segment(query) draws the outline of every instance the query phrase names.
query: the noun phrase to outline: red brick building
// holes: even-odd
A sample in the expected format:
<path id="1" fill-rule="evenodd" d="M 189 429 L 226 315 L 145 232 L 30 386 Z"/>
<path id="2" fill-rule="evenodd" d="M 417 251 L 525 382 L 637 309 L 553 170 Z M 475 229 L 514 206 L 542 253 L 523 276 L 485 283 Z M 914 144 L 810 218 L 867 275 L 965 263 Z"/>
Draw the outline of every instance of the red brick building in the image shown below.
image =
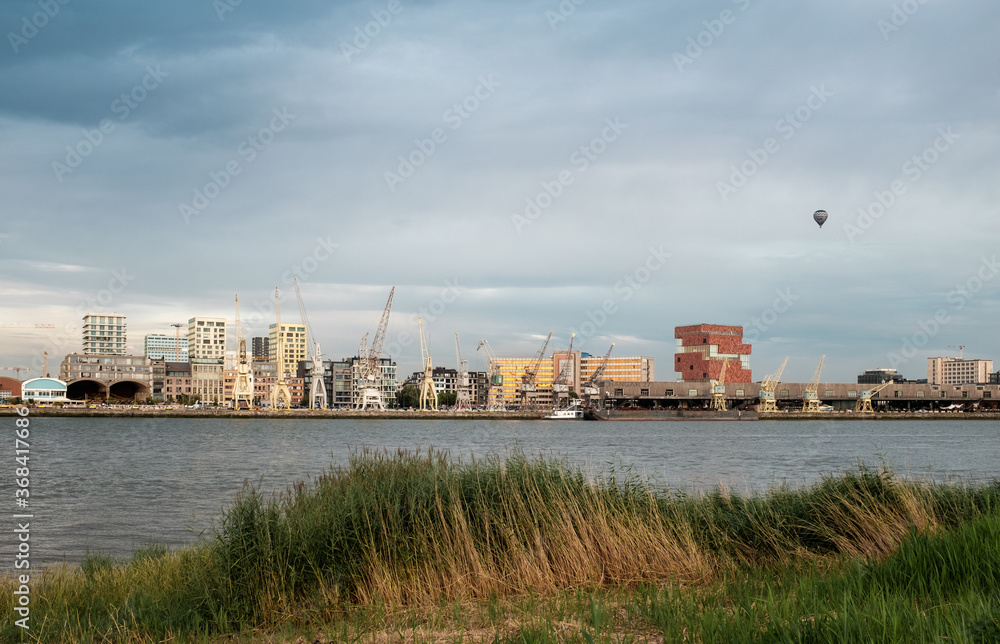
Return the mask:
<path id="1" fill-rule="evenodd" d="M 7 403 L 15 398 L 20 398 L 22 394 L 22 382 L 14 378 L 0 377 L 0 404 Z"/>
<path id="2" fill-rule="evenodd" d="M 689 381 L 697 380 L 718 379 L 725 360 L 729 360 L 725 377 L 725 382 L 738 383 L 751 383 L 752 378 L 749 362 L 751 351 L 751 345 L 743 343 L 743 327 L 708 324 L 675 327 L 675 337 L 678 341 L 678 351 L 675 355 L 675 369 L 680 380 Z"/>

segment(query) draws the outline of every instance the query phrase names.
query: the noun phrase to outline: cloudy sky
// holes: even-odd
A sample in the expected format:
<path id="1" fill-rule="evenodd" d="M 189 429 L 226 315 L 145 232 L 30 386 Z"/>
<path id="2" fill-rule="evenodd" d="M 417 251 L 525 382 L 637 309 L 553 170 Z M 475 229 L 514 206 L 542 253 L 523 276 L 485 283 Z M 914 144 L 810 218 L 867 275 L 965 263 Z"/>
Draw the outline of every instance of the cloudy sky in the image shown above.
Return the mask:
<path id="1" fill-rule="evenodd" d="M 685 2 L 570 0 L 324 2 L 262 3 L 249 0 L 175 0 L 169 3 L 65 0 L 5 1 L 0 6 L 0 175 L 1 363 L 37 366 L 44 349 L 57 359 L 79 348 L 81 315 L 101 310 L 126 314 L 132 350 L 142 353 L 142 337 L 199 314 L 231 317 L 238 292 L 248 336 L 261 334 L 272 319 L 274 286 L 282 291 L 282 319 L 300 319 L 289 276 L 298 275 L 310 320 L 327 356 L 353 355 L 364 332 L 373 330 L 391 287 L 396 286 L 387 346 L 405 374 L 419 366 L 416 315 L 423 314 L 435 364 L 455 365 L 454 332 L 473 368 L 481 367 L 475 345 L 486 337 L 499 355 L 531 355 L 551 328 L 555 348 L 577 333 L 576 346 L 592 353 L 654 356 L 658 380 L 673 380 L 674 326 L 703 323 L 743 325 L 754 347 L 751 362 L 757 381 L 790 355 L 785 380 L 808 380 L 825 353 L 824 381 L 852 381 L 865 368 L 894 366 L 911 378 L 926 377 L 926 356 L 955 354 L 1000 360 L 997 205 L 1000 201 L 1000 48 L 995 44 L 1000 5 L 987 1 Z M 830 212 L 822 230 L 811 219 L 817 208 Z M 36 322 L 56 324 L 56 330 L 10 328 Z"/>

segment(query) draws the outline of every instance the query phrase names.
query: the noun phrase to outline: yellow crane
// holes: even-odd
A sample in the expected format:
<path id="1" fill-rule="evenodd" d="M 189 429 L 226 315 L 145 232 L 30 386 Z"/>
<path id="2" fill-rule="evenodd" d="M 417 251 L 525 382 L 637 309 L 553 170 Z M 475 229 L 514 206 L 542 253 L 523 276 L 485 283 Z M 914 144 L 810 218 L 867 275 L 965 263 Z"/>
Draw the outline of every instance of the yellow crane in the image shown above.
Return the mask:
<path id="1" fill-rule="evenodd" d="M 287 409 L 291 407 L 291 396 L 285 376 L 285 357 L 283 349 L 283 332 L 281 326 L 279 292 L 277 286 L 275 292 L 276 324 L 276 369 L 277 373 L 276 382 L 271 391 L 271 405 L 272 409 Z"/>
<path id="2" fill-rule="evenodd" d="M 233 388 L 233 409 L 252 409 L 254 393 L 252 370 L 247 357 L 247 348 L 242 326 L 238 301 L 238 295 L 235 295 L 235 329 L 237 341 L 237 356 L 236 373 Z"/>
<path id="3" fill-rule="evenodd" d="M 758 412 L 777 412 L 776 400 L 774 392 L 789 358 L 786 357 L 777 371 L 773 374 L 766 375 L 760 386 L 759 398 L 760 402 L 758 408 Z"/>
<path id="4" fill-rule="evenodd" d="M 590 408 L 593 398 L 599 395 L 599 387 L 603 373 L 607 366 L 615 343 L 612 343 L 608 351 L 603 358 L 602 362 L 592 374 L 588 380 L 581 388 L 581 392 L 585 397 L 585 405 Z M 596 406 L 600 405 L 600 398 Z"/>
<path id="5" fill-rule="evenodd" d="M 856 413 L 873 413 L 872 400 L 873 396 L 891 384 L 892 384 L 892 381 L 887 381 L 876 387 L 869 390 L 860 392 L 860 397 L 856 403 L 855 410 Z"/>
<path id="6" fill-rule="evenodd" d="M 802 412 L 820 412 L 820 401 L 818 397 L 818 387 L 822 368 L 824 363 L 825 355 L 822 355 L 813 378 L 807 386 L 803 394 L 803 403 Z"/>
<path id="7" fill-rule="evenodd" d="M 720 375 L 718 380 L 711 380 L 712 399 L 711 400 L 711 409 L 718 411 L 727 411 L 726 391 L 725 382 L 725 377 L 729 360 L 724 358 L 723 364 L 720 371 Z"/>
<path id="8" fill-rule="evenodd" d="M 424 370 L 419 398 L 421 411 L 430 410 L 437 411 L 437 395 L 433 379 L 433 369 L 431 356 L 428 351 L 423 330 L 421 317 L 418 316 L 418 323 L 421 346 L 421 353 L 424 366 Z"/>

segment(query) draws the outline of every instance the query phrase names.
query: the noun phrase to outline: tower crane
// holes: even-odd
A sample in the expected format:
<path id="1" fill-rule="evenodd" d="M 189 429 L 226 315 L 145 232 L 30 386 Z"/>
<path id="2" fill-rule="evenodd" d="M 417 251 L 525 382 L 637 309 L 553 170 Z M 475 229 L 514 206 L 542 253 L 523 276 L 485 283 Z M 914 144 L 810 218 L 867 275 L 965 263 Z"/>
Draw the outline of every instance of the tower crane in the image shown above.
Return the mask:
<path id="1" fill-rule="evenodd" d="M 310 376 L 309 409 L 327 409 L 328 405 L 326 389 L 323 380 L 324 371 L 320 344 L 312 334 L 312 328 L 308 320 L 296 275 L 292 277 L 301 319 L 306 328 L 307 361 L 311 361 L 310 368 Z"/>
<path id="2" fill-rule="evenodd" d="M 31 371 L 31 369 L 23 367 L 15 366 L 17 367 L 0 367 L 0 370 L 7 371 L 15 371 L 17 375 L 15 378 L 19 380 L 20 371 Z"/>
<path id="3" fill-rule="evenodd" d="M 285 360 L 283 338 L 283 333 L 281 327 L 279 292 L 277 286 L 275 292 L 276 326 L 276 366 L 277 376 L 275 384 L 271 391 L 271 405 L 272 409 L 288 409 L 291 405 L 291 395 L 285 377 Z"/>
<path id="4" fill-rule="evenodd" d="M 174 323 L 170 325 L 175 328 L 175 358 L 177 362 L 181 360 L 180 356 L 179 339 L 179 330 L 183 325 L 179 323 Z"/>
<path id="5" fill-rule="evenodd" d="M 725 377 L 729 361 L 727 357 L 723 362 L 718 380 L 710 380 L 711 384 L 711 392 L 712 396 L 710 405 L 711 409 L 718 411 L 725 411 L 728 409 L 726 397 Z"/>
<path id="6" fill-rule="evenodd" d="M 613 342 L 610 348 L 603 358 L 602 362 L 592 374 L 586 383 L 583 384 L 581 391 L 586 398 L 586 406 L 591 406 L 591 401 L 594 396 L 598 396 L 599 392 L 599 381 L 609 361 L 610 356 L 614 346 Z"/>
<path id="7" fill-rule="evenodd" d="M 781 365 L 775 373 L 767 375 L 762 382 L 760 387 L 759 398 L 760 403 L 758 407 L 758 412 L 777 412 L 776 400 L 774 394 L 775 388 L 789 359 L 787 355 Z"/>
<path id="8" fill-rule="evenodd" d="M 253 373 L 247 358 L 247 348 L 241 321 L 238 299 L 238 295 L 235 295 L 235 328 L 237 343 L 237 357 L 236 372 L 233 389 L 233 410 L 252 409 L 254 396 Z"/>
<path id="9" fill-rule="evenodd" d="M 355 395 L 354 402 L 355 408 L 364 410 L 370 407 L 385 411 L 386 405 L 380 386 L 382 380 L 381 365 L 381 354 L 385 339 L 395 287 L 392 287 L 370 347 L 368 343 L 368 332 L 363 336 L 359 347 L 358 364 L 358 381 L 355 386 Z"/>
<path id="10" fill-rule="evenodd" d="M 548 335 L 540 350 L 535 355 L 530 363 L 525 369 L 521 377 L 520 398 L 520 403 L 522 408 L 530 408 L 534 403 L 532 397 L 537 393 L 537 373 L 554 330 L 550 330 Z"/>
<path id="11" fill-rule="evenodd" d="M 503 387 L 503 376 L 500 370 L 500 365 L 497 357 L 486 339 L 482 339 L 477 348 L 477 353 L 480 349 L 484 349 L 485 360 L 488 373 L 488 384 L 487 411 L 493 412 L 506 411 L 504 403 L 502 387 Z"/>
<path id="12" fill-rule="evenodd" d="M 860 392 L 860 396 L 855 406 L 855 413 L 873 413 L 872 398 L 883 389 L 892 384 L 892 381 L 887 381 L 869 390 Z"/>
<path id="13" fill-rule="evenodd" d="M 825 355 L 822 355 L 813 378 L 807 386 L 803 394 L 803 412 L 819 412 L 820 402 L 818 395 L 818 388 L 820 377 Z"/>
<path id="14" fill-rule="evenodd" d="M 573 349 L 573 345 L 575 337 L 575 332 L 571 337 L 567 353 L 569 357 L 561 362 L 559 372 L 553 383 L 552 390 L 560 400 L 565 392 L 567 398 L 569 398 L 570 384 L 573 379 L 574 358 Z M 558 399 L 555 406 L 562 406 Z"/>
<path id="15" fill-rule="evenodd" d="M 458 334 L 455 332 L 455 341 L 458 370 L 457 385 L 457 393 L 455 405 L 455 410 L 458 411 L 471 408 L 472 402 L 469 390 L 470 381 L 469 383 L 468 361 L 462 359 Z"/>
<path id="16" fill-rule="evenodd" d="M 422 325 L 422 318 L 418 315 L 418 323 L 421 346 L 421 353 L 424 370 L 419 397 L 421 411 L 428 410 L 437 411 L 437 394 L 433 379 L 433 372 L 432 359 L 428 351 Z"/>
<path id="17" fill-rule="evenodd" d="M 966 348 L 966 345 L 949 345 L 949 348 L 958 348 L 960 351 L 960 355 L 959 359 L 962 360 L 964 359 L 964 348 Z"/>

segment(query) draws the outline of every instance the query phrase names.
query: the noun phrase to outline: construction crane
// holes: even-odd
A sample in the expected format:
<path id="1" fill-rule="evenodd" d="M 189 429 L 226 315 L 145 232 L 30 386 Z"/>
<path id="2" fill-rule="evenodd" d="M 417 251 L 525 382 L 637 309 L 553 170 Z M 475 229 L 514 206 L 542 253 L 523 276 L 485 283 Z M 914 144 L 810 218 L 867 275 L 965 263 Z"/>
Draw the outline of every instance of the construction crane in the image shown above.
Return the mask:
<path id="1" fill-rule="evenodd" d="M 470 409 L 472 405 L 471 396 L 469 390 L 470 382 L 468 368 L 468 361 L 462 359 L 458 334 L 455 332 L 455 339 L 458 373 L 456 388 L 457 392 L 455 406 L 455 411 Z"/>
<path id="2" fill-rule="evenodd" d="M 0 367 L 0 370 L 9 371 L 15 371 L 17 374 L 17 379 L 20 380 L 20 371 L 31 371 L 31 368 L 19 367 Z"/>
<path id="3" fill-rule="evenodd" d="M 428 351 L 422 325 L 422 318 L 418 315 L 418 323 L 421 346 L 421 353 L 424 369 L 419 397 L 420 409 L 422 411 L 428 410 L 437 411 L 437 394 L 433 379 L 433 372 L 432 359 Z"/>
<path id="4" fill-rule="evenodd" d="M 291 395 L 286 381 L 285 366 L 284 368 L 285 360 L 283 338 L 283 333 L 281 327 L 279 293 L 277 286 L 275 292 L 276 326 L 276 367 L 277 375 L 275 384 L 271 391 L 271 409 L 287 409 L 291 407 Z"/>
<path id="5" fill-rule="evenodd" d="M 554 330 L 551 329 L 541 348 L 535 355 L 522 374 L 521 378 L 520 397 L 520 403 L 523 410 L 534 406 L 533 396 L 537 393 L 537 373 Z"/>
<path id="6" fill-rule="evenodd" d="M 575 333 L 570 336 L 571 338 L 567 352 L 568 357 L 561 362 L 558 375 L 554 380 L 552 388 L 557 397 L 555 402 L 556 407 L 561 407 L 562 394 L 566 394 L 566 398 L 569 399 L 570 384 L 573 378 L 574 357 L 573 352 L 573 345 L 575 337 Z"/>
<path id="7" fill-rule="evenodd" d="M 170 325 L 175 328 L 175 361 L 181 361 L 180 347 L 179 342 L 179 331 L 183 324 L 178 323 L 174 323 Z"/>
<path id="8" fill-rule="evenodd" d="M 887 381 L 869 390 L 860 392 L 860 396 L 855 406 L 855 413 L 873 413 L 872 398 L 883 389 L 892 384 L 892 381 Z"/>
<path id="9" fill-rule="evenodd" d="M 235 295 L 235 329 L 237 344 L 237 356 L 236 373 L 233 388 L 233 409 L 252 409 L 254 396 L 253 375 L 247 356 L 246 342 L 242 326 L 238 300 L 238 295 Z"/>
<path id="10" fill-rule="evenodd" d="M 480 349 L 484 349 L 485 360 L 488 374 L 488 382 L 487 411 L 493 412 L 506 411 L 503 398 L 503 376 L 500 370 L 500 365 L 497 357 L 486 339 L 482 339 L 477 347 L 477 353 Z"/>
<path id="11" fill-rule="evenodd" d="M 593 397 L 599 395 L 599 381 L 609 361 L 611 353 L 615 344 L 613 343 L 603 358 L 602 362 L 592 374 L 586 383 L 581 387 L 581 391 L 586 398 L 585 403 L 590 408 Z"/>
<path id="12" fill-rule="evenodd" d="M 725 377 L 729 361 L 727 357 L 723 362 L 718 380 L 710 380 L 711 386 L 711 399 L 710 408 L 717 411 L 727 411 L 728 408 L 726 398 Z"/>
<path id="13" fill-rule="evenodd" d="M 787 356 L 774 374 L 767 375 L 761 383 L 759 397 L 760 403 L 758 407 L 758 412 L 778 412 L 774 392 L 789 358 Z"/>
<path id="14" fill-rule="evenodd" d="M 966 345 L 949 345 L 949 348 L 958 348 L 960 351 L 960 355 L 959 359 L 962 360 L 964 359 L 964 348 L 966 348 Z"/>
<path id="15" fill-rule="evenodd" d="M 309 409 L 327 409 L 328 405 L 326 389 L 323 380 L 324 371 L 320 344 L 312 334 L 312 328 L 308 320 L 307 315 L 296 276 L 292 276 L 293 283 L 302 321 L 306 328 L 307 361 L 311 361 L 310 370 L 310 376 Z M 309 350 L 312 346 L 311 357 Z"/>
<path id="16" fill-rule="evenodd" d="M 820 412 L 820 401 L 818 397 L 818 388 L 820 377 L 825 355 L 822 355 L 813 378 L 807 386 L 803 394 L 803 412 Z"/>
<path id="17" fill-rule="evenodd" d="M 358 362 L 358 381 L 355 387 L 355 408 L 364 410 L 370 407 L 385 411 L 386 405 L 380 386 L 382 380 L 381 367 L 381 354 L 387 330 L 392 301 L 395 287 L 392 287 L 370 347 L 368 343 L 368 332 L 363 336 L 359 347 Z"/>

